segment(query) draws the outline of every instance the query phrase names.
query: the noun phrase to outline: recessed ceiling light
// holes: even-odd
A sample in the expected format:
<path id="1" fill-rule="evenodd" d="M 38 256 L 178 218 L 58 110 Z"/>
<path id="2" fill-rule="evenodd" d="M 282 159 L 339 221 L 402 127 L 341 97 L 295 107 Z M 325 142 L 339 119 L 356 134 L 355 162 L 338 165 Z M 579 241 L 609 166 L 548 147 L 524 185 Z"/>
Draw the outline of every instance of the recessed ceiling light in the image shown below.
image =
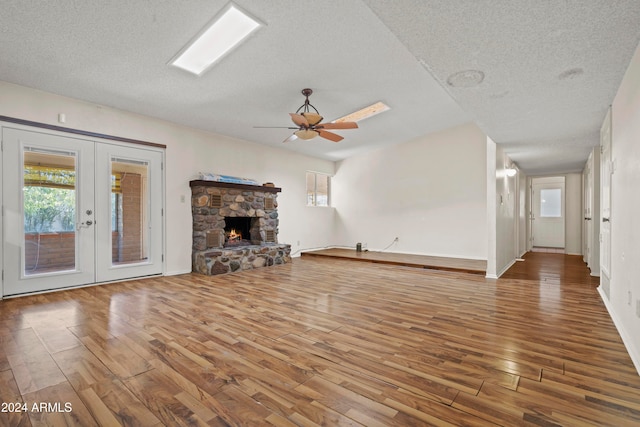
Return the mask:
<path id="1" fill-rule="evenodd" d="M 333 121 L 334 123 L 347 122 L 357 122 L 381 113 L 390 109 L 391 108 L 382 102 L 378 102 L 362 109 L 347 115 Z"/>
<path id="2" fill-rule="evenodd" d="M 472 70 L 465 70 L 454 73 L 450 75 L 447 79 L 447 85 L 454 87 L 471 87 L 479 85 L 483 81 L 485 76 L 482 71 L 476 70 L 470 69 Z"/>
<path id="3" fill-rule="evenodd" d="M 201 74 L 218 60 L 239 44 L 264 24 L 241 10 L 230 2 L 212 22 L 205 27 L 203 31 L 179 53 L 175 58 L 171 60 L 170 64 L 197 75 Z"/>

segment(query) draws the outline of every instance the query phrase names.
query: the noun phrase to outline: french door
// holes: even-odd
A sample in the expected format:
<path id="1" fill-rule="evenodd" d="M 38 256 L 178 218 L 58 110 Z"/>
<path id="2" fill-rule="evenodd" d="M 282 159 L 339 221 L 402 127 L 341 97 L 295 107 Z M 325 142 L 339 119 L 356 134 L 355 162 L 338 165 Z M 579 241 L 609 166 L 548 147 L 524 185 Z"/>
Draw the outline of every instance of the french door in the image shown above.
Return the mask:
<path id="1" fill-rule="evenodd" d="M 16 295 L 162 273 L 163 226 L 162 221 L 162 151 L 138 148 L 16 128 L 3 128 L 2 179 L 3 209 L 3 295 Z"/>

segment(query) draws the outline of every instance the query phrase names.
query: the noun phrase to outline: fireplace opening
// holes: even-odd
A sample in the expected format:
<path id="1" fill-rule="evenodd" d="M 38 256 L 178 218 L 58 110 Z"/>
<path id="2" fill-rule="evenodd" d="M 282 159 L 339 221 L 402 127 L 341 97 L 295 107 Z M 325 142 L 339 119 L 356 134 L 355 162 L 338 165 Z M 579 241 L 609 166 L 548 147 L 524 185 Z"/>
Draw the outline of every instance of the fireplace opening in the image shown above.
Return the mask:
<path id="1" fill-rule="evenodd" d="M 225 225 L 224 230 L 225 240 L 224 247 L 230 247 L 250 245 L 260 244 L 262 241 L 257 223 L 258 218 L 248 217 L 225 217 Z"/>

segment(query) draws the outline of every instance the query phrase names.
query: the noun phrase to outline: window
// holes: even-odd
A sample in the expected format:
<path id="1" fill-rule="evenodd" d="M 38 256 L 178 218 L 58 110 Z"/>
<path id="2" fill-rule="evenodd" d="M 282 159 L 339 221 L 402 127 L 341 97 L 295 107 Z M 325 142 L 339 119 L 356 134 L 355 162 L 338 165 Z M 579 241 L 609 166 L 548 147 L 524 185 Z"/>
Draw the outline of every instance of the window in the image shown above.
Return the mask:
<path id="1" fill-rule="evenodd" d="M 330 202 L 329 192 L 330 188 L 330 176 L 326 174 L 311 172 L 307 172 L 306 176 L 307 206 L 317 206 L 328 207 Z"/>
<path id="2" fill-rule="evenodd" d="M 561 198 L 562 194 L 560 188 L 554 189 L 540 189 L 541 209 L 540 216 L 543 217 L 558 218 L 562 217 L 562 200 Z"/>

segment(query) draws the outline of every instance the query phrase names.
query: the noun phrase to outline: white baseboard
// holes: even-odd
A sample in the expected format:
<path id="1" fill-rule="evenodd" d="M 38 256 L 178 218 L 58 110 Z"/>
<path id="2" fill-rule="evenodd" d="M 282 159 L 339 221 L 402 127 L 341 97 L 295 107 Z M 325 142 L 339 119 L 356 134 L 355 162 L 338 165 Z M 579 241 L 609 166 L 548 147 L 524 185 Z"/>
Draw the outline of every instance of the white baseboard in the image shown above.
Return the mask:
<path id="1" fill-rule="evenodd" d="M 466 256 L 446 254 L 433 253 L 413 252 L 399 251 L 387 250 L 383 253 L 390 253 L 410 255 L 427 256 L 443 258 L 459 259 L 464 260 L 475 260 L 486 261 L 487 259 L 486 257 Z M 382 252 L 382 250 L 376 249 L 369 249 L 369 251 L 374 252 Z"/>
<path id="2" fill-rule="evenodd" d="M 637 371 L 640 376 L 640 351 L 635 348 L 633 339 L 631 337 L 626 331 L 622 323 L 615 313 L 601 286 L 600 285 L 597 289 L 617 330 Z"/>
<path id="3" fill-rule="evenodd" d="M 164 276 L 173 276 L 177 275 L 188 274 L 192 272 L 191 268 L 187 270 L 184 270 L 168 271 L 164 273 Z"/>
<path id="4" fill-rule="evenodd" d="M 508 269 L 516 263 L 516 260 L 514 259 L 499 272 L 498 273 L 496 278 L 498 278 L 504 274 Z"/>

